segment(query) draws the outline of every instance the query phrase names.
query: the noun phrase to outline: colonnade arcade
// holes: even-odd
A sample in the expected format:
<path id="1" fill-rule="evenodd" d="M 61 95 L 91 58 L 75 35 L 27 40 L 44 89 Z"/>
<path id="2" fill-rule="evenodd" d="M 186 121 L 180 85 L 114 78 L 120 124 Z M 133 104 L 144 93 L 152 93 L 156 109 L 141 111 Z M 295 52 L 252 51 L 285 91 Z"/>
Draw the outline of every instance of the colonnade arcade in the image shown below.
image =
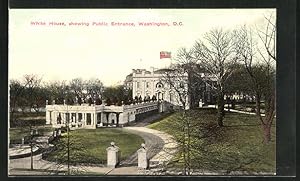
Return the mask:
<path id="1" fill-rule="evenodd" d="M 93 128 L 105 126 L 119 126 L 120 114 L 120 112 L 74 112 L 70 111 L 66 112 L 67 111 L 60 111 L 50 110 L 46 112 L 46 116 L 48 116 L 50 120 L 50 124 L 59 126 L 63 126 L 67 124 L 67 123 L 69 119 L 69 126 L 78 128 L 83 127 L 89 127 Z"/>

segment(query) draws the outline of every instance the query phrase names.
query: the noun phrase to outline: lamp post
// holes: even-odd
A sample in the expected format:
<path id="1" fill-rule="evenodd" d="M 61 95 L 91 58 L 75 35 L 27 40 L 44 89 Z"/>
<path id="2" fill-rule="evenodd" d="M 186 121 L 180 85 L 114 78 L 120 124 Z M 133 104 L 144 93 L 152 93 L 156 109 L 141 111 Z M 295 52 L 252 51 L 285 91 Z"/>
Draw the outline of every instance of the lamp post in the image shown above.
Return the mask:
<path id="1" fill-rule="evenodd" d="M 31 170 L 33 170 L 33 141 L 34 133 L 31 127 L 30 128 L 30 143 L 31 157 Z"/>
<path id="2" fill-rule="evenodd" d="M 67 166 L 68 168 L 67 172 L 69 176 L 70 174 L 70 147 L 69 132 L 69 125 L 70 121 L 68 120 L 70 120 L 70 116 L 68 110 L 68 103 L 67 105 L 65 99 L 64 101 L 64 105 L 66 105 L 66 112 L 68 116 L 66 118 L 66 122 L 67 126 L 66 124 L 67 130 Z"/>

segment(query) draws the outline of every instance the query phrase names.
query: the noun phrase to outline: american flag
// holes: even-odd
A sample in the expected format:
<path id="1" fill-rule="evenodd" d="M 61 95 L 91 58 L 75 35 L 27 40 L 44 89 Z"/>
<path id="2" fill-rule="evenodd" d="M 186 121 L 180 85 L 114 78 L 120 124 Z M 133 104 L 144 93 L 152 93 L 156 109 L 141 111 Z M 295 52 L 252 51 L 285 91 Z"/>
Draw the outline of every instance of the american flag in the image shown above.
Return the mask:
<path id="1" fill-rule="evenodd" d="M 163 51 L 161 51 L 160 54 L 160 59 L 167 58 L 171 58 L 171 52 Z"/>

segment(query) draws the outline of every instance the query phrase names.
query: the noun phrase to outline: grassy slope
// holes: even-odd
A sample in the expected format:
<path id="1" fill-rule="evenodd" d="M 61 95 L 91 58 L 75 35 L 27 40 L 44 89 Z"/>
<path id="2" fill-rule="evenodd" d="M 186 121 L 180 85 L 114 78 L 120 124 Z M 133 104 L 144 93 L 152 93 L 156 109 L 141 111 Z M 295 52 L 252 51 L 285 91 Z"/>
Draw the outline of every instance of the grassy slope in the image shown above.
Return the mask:
<path id="1" fill-rule="evenodd" d="M 125 159 L 136 151 L 137 151 L 140 146 L 144 141 L 142 138 L 136 135 L 125 132 L 120 129 L 112 128 L 101 128 L 103 129 L 88 130 L 86 129 L 71 131 L 70 136 L 71 142 L 75 140 L 75 145 L 79 146 L 85 150 L 82 153 L 76 156 L 77 163 L 105 164 L 107 155 L 106 149 L 110 144 L 110 142 L 114 141 L 116 145 L 120 148 L 121 152 L 121 160 Z M 61 154 L 56 152 L 58 151 L 54 151 L 49 155 L 48 159 L 54 161 L 55 159 L 55 155 Z M 70 153 L 72 155 L 72 148 Z M 74 160 L 76 159 L 71 159 Z"/>
<path id="2" fill-rule="evenodd" d="M 252 115 L 248 115 L 232 113 L 227 113 L 224 120 L 225 127 L 220 129 L 222 134 L 210 144 L 205 147 L 205 152 L 202 156 L 196 152 L 193 154 L 197 155 L 197 163 L 200 163 L 194 167 L 198 168 L 214 170 L 232 170 L 261 172 L 275 172 L 275 156 L 276 158 L 275 149 L 275 124 L 272 128 L 272 141 L 267 145 L 262 144 L 262 131 L 257 118 Z M 174 113 L 174 114 L 158 122 L 152 124 L 147 127 L 166 132 L 174 136 L 177 134 L 171 126 L 177 119 L 178 122 L 178 113 Z M 215 123 L 214 118 L 215 112 L 211 110 L 195 110 L 189 111 L 189 115 L 196 121 L 208 123 Z M 206 142 L 211 141 L 207 138 Z"/>

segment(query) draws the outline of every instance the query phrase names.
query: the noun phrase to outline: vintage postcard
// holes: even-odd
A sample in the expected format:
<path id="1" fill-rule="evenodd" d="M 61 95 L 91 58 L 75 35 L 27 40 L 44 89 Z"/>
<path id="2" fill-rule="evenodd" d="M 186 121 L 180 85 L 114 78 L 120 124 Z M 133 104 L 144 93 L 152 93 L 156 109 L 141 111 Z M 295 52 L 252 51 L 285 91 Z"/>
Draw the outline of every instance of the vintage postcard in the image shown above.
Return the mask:
<path id="1" fill-rule="evenodd" d="M 258 9 L 9 9 L 9 133 L 8 176 L 33 175 L 87 176 L 134 175 L 168 176 L 203 175 L 276 175 L 276 102 L 275 98 L 276 62 L 276 9 Z"/>

